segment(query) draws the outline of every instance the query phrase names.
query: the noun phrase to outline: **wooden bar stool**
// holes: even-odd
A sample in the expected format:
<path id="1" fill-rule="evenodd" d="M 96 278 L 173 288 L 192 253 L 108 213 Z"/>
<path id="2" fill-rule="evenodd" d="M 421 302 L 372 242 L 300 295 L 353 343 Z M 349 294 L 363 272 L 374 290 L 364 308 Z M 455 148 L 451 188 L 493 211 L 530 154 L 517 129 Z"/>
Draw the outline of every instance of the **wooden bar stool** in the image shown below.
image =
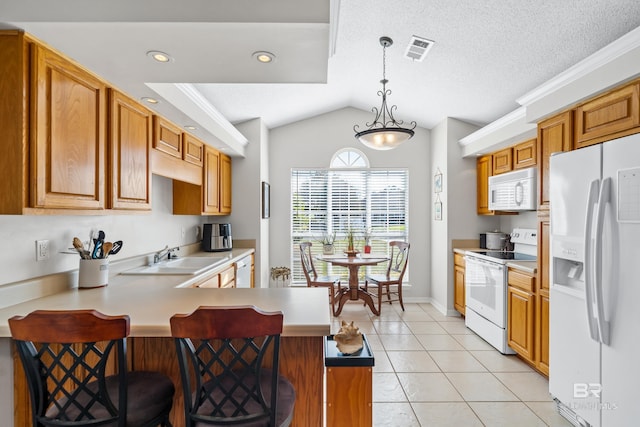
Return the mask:
<path id="1" fill-rule="evenodd" d="M 160 373 L 140 371 L 127 372 L 126 341 L 130 328 L 128 315 L 108 316 L 94 310 L 54 311 L 37 310 L 25 316 L 16 316 L 7 320 L 27 378 L 31 401 L 33 426 L 66 426 L 73 427 L 88 426 L 149 427 L 161 425 L 170 427 L 169 416 L 176 387 L 168 377 Z M 115 347 L 115 357 L 110 357 Z"/>
<path id="2" fill-rule="evenodd" d="M 185 400 L 185 425 L 189 427 L 209 424 L 219 426 L 287 426 L 291 423 L 295 401 L 295 390 L 289 380 L 278 374 L 280 336 L 283 324 L 283 316 L 281 312 L 266 313 L 252 306 L 234 307 L 200 307 L 190 315 L 176 314 L 170 320 L 172 335 L 175 339 Z"/>

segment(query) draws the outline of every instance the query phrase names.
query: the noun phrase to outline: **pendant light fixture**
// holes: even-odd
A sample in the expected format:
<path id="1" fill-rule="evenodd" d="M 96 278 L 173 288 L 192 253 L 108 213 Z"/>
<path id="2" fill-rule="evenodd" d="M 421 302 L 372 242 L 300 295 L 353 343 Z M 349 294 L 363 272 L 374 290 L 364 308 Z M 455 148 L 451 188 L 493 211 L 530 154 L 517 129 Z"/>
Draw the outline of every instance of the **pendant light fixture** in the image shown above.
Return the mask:
<path id="1" fill-rule="evenodd" d="M 388 81 L 386 78 L 386 48 L 393 44 L 393 40 L 390 37 L 382 36 L 379 41 L 383 48 L 383 78 L 380 82 L 382 83 L 382 90 L 378 91 L 378 95 L 382 97 L 382 104 L 380 108 L 373 107 L 372 110 L 375 114 L 374 122 L 366 123 L 367 130 L 358 131 L 359 125 L 354 126 L 355 137 L 367 147 L 378 150 L 388 150 L 393 149 L 413 136 L 416 125 L 415 121 L 411 122 L 412 128 L 406 128 L 402 127 L 403 121 L 398 121 L 393 117 L 393 113 L 397 106 L 388 107 L 386 97 L 391 94 L 391 90 L 386 88 Z"/>

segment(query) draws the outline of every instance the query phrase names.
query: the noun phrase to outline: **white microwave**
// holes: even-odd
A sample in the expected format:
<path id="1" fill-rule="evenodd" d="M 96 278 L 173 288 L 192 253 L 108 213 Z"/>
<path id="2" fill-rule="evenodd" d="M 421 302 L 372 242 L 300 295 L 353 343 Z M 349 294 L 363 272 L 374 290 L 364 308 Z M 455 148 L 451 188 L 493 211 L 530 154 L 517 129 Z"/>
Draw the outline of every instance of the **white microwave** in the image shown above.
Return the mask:
<path id="1" fill-rule="evenodd" d="M 519 211 L 536 210 L 537 205 L 536 184 L 537 168 L 529 168 L 489 177 L 489 209 L 499 211 Z"/>

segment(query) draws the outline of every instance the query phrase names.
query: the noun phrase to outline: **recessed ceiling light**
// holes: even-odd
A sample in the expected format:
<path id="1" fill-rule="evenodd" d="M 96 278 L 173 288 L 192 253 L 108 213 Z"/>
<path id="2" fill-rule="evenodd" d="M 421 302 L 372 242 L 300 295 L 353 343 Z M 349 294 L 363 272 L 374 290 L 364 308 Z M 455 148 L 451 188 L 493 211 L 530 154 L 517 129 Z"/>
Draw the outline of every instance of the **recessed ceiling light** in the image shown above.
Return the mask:
<path id="1" fill-rule="evenodd" d="M 153 59 L 158 62 L 164 63 L 173 62 L 174 60 L 169 54 L 159 51 L 148 51 L 146 55 L 150 57 Z"/>
<path id="2" fill-rule="evenodd" d="M 190 125 L 185 125 L 184 128 L 188 130 L 194 131 L 198 129 L 196 126 Z"/>
<path id="3" fill-rule="evenodd" d="M 152 104 L 157 104 L 161 102 L 157 99 L 149 97 L 142 97 L 141 100 L 147 103 Z"/>
<path id="4" fill-rule="evenodd" d="M 270 63 L 274 61 L 276 56 L 272 53 L 265 51 L 256 51 L 258 52 L 254 52 L 252 56 L 258 61 L 262 63 Z"/>

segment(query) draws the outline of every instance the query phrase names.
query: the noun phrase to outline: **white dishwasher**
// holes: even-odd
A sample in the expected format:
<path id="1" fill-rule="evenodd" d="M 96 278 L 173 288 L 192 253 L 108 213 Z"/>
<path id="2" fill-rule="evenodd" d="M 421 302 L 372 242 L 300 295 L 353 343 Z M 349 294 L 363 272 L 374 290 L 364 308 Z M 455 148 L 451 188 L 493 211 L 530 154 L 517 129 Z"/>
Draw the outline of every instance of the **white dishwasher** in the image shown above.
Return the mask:
<path id="1" fill-rule="evenodd" d="M 236 262 L 236 288 L 251 288 L 251 255 L 247 255 Z"/>

